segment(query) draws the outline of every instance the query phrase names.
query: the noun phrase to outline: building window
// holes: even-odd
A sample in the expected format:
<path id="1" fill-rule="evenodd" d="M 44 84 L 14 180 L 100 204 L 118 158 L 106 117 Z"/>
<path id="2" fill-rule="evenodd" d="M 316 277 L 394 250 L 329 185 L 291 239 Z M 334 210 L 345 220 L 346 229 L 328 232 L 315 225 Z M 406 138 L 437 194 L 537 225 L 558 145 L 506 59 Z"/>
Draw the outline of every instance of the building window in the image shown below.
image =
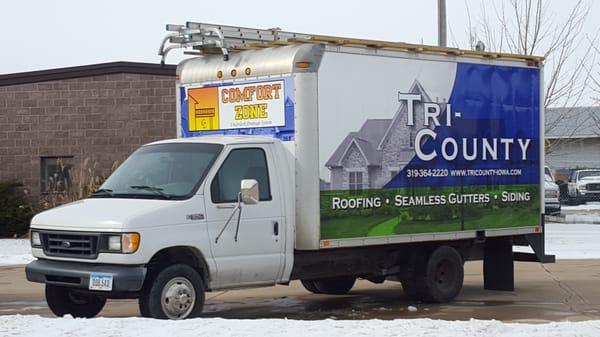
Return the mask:
<path id="1" fill-rule="evenodd" d="M 411 130 L 409 133 L 409 148 L 414 148 L 414 136 L 415 136 L 413 132 Z"/>
<path id="2" fill-rule="evenodd" d="M 51 157 L 41 157 L 41 193 L 54 193 L 65 192 L 69 187 L 71 183 L 71 170 L 73 166 L 73 156 L 55 156 Z"/>
<path id="3" fill-rule="evenodd" d="M 400 170 L 394 169 L 392 170 L 390 170 L 390 178 L 392 179 L 398 175 L 399 171 Z"/>
<path id="4" fill-rule="evenodd" d="M 363 173 L 361 172 L 349 172 L 349 188 L 350 192 L 354 193 L 358 193 L 362 191 L 363 185 Z"/>

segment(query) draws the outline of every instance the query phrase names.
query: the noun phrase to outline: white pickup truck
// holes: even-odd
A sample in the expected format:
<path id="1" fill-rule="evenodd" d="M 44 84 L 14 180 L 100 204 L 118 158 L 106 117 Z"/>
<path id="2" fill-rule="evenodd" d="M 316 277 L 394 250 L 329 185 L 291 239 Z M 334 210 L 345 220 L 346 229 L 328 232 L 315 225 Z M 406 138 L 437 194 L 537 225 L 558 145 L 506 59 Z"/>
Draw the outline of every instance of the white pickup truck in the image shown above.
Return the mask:
<path id="1" fill-rule="evenodd" d="M 585 203 L 589 201 L 600 201 L 600 169 L 581 169 L 577 170 L 574 170 L 569 178 L 567 189 L 567 203 L 576 205 Z"/>
<path id="2" fill-rule="evenodd" d="M 89 318 L 99 314 L 108 298 L 139 298 L 140 313 L 146 317 L 182 319 L 201 314 L 206 291 L 283 284 L 298 279 L 312 293 L 346 294 L 360 277 L 376 283 L 399 280 L 407 296 L 438 303 L 454 299 L 462 289 L 464 261 L 484 259 L 484 288 L 513 291 L 513 260 L 552 262 L 554 257 L 544 255 L 543 190 L 542 107 L 540 103 L 541 59 L 527 56 L 505 55 L 378 41 L 371 41 L 193 23 L 182 26 L 171 25 L 159 52 L 164 56 L 173 48 L 192 47 L 202 55 L 184 60 L 177 69 L 177 138 L 144 145 L 129 157 L 91 197 L 37 214 L 30 223 L 33 260 L 26 268 L 27 280 L 46 284 L 46 300 L 54 314 Z M 531 245 L 534 254 L 512 253 L 513 245 Z"/>

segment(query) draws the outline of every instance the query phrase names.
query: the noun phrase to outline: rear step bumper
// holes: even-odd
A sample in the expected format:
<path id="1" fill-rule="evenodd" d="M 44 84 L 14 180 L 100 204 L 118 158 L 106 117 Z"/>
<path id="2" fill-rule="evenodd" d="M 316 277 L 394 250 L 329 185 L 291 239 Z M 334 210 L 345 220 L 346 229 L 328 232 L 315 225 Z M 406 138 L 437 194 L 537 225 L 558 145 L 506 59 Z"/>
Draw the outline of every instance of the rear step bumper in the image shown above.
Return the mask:
<path id="1" fill-rule="evenodd" d="M 533 253 L 518 252 L 514 252 L 513 255 L 515 261 L 529 262 L 550 263 L 555 263 L 556 260 L 555 255 L 547 255 L 545 251 L 545 237 L 544 232 L 541 233 L 529 234 L 516 238 L 514 244 L 521 246 L 529 246 L 533 249 Z"/>
<path id="2" fill-rule="evenodd" d="M 513 253 L 514 261 L 529 262 L 551 263 L 555 263 L 556 260 L 555 255 L 544 255 L 540 257 L 533 253 L 515 252 Z"/>

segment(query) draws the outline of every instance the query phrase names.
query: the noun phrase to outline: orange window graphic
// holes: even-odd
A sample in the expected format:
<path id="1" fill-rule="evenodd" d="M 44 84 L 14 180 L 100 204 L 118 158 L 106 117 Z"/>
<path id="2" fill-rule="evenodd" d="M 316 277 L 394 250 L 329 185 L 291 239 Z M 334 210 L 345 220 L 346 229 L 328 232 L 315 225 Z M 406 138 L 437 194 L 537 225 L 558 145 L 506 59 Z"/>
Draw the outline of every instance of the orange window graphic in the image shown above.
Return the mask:
<path id="1" fill-rule="evenodd" d="M 218 87 L 210 87 L 208 88 L 194 88 L 188 90 L 188 111 L 189 131 L 196 131 L 219 130 L 219 117 L 218 94 Z"/>

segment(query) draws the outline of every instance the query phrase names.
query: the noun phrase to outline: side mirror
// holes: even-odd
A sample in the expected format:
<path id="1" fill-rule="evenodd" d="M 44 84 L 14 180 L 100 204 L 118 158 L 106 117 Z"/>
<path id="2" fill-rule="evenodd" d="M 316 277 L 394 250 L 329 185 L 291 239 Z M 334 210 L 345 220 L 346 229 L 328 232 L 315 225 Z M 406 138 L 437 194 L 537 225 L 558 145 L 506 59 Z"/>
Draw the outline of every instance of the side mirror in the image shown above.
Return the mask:
<path id="1" fill-rule="evenodd" d="M 251 205 L 252 204 L 257 204 L 259 201 L 259 186 L 257 180 L 253 179 L 243 179 L 241 182 L 241 201 L 245 204 Z"/>

